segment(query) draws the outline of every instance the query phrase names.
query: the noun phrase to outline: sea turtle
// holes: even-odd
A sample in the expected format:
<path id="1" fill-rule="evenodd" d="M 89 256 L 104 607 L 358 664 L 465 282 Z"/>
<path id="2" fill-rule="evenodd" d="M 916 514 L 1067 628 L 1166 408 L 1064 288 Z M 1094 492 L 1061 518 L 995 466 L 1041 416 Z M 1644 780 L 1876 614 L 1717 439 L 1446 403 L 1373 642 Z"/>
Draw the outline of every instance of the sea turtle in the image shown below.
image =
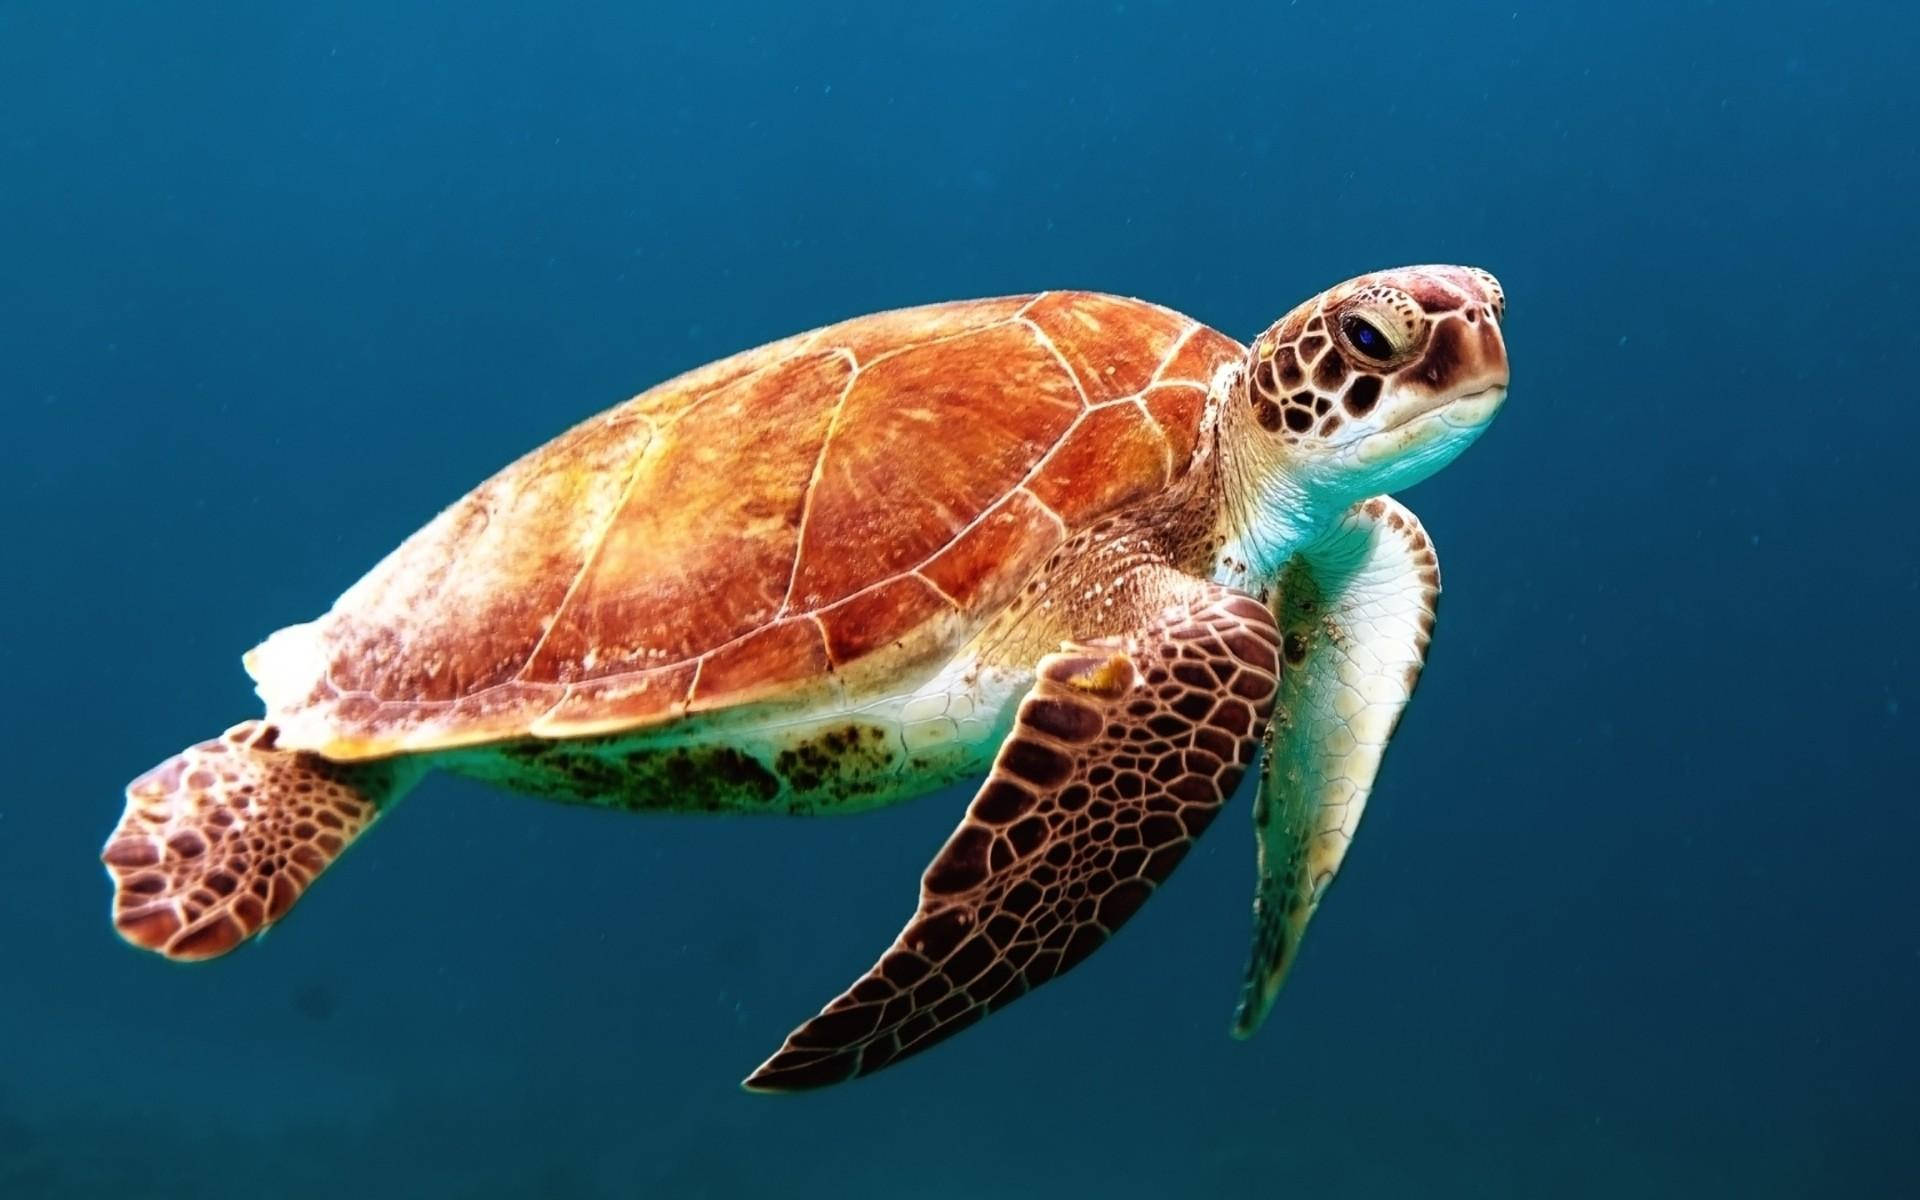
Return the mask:
<path id="1" fill-rule="evenodd" d="M 1267 748 L 1254 816 L 1260 847 L 1255 939 L 1235 1028 L 1244 1036 L 1259 1025 L 1344 854 L 1427 649 L 1440 582 L 1434 550 L 1414 514 L 1383 494 L 1429 476 L 1481 435 L 1507 394 L 1503 291 L 1484 270 L 1424 265 L 1357 277 L 1299 306 L 1246 346 L 1188 317 L 1139 300 L 1073 290 L 941 304 L 864 316 L 775 342 L 684 374 L 575 427 L 501 471 L 410 537 L 316 620 L 277 631 L 243 658 L 267 712 L 171 758 L 127 785 L 125 813 L 104 849 L 120 934 L 176 960 L 217 956 L 279 920 L 334 858 L 433 768 L 556 799 L 628 809 L 812 814 L 866 810 L 987 772 L 960 824 L 923 874 L 917 912 L 871 970 L 802 1026 L 745 1083 L 754 1090 L 808 1089 L 872 1072 L 941 1040 L 1084 959 L 1151 896 Z"/>

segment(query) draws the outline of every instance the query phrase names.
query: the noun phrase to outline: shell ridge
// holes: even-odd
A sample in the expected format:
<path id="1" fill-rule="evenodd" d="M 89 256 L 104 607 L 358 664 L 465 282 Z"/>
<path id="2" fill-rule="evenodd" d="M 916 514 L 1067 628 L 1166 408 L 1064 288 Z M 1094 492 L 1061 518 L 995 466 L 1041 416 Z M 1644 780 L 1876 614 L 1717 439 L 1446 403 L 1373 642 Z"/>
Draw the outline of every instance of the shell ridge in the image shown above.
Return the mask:
<path id="1" fill-rule="evenodd" d="M 970 338 L 1018 322 L 1018 316 L 1008 316 L 950 333 L 942 334 L 882 351 L 858 366 L 862 370 L 881 364 L 903 354 Z"/>
<path id="2" fill-rule="evenodd" d="M 1017 321 L 1028 328 L 1062 368 L 1071 380 L 1080 399 L 1083 412 L 1094 407 L 1087 392 L 1084 382 L 1054 341 L 1038 323 L 1022 315 Z M 1068 436 L 1063 434 L 1062 441 Z M 1061 444 L 1056 442 L 1055 449 Z"/>
<path id="3" fill-rule="evenodd" d="M 1180 334 L 1169 347 L 1166 353 L 1141 392 L 1136 394 L 1136 399 L 1162 383 L 1166 373 L 1185 347 L 1198 333 L 1203 326 L 1200 322 L 1190 320 L 1187 329 Z"/>
<path id="4" fill-rule="evenodd" d="M 526 673 L 538 659 L 582 585 L 598 561 L 607 540 L 631 501 L 641 475 L 642 465 L 664 427 L 648 418 L 648 436 L 632 460 L 619 499 L 613 506 L 560 601 L 548 619 L 547 626 L 536 640 L 525 661 L 503 686 L 525 682 Z M 713 393 L 709 390 L 687 406 L 689 410 L 696 407 Z M 562 701 L 566 692 L 562 688 Z"/>
<path id="5" fill-rule="evenodd" d="M 796 528 L 793 554 L 788 583 L 770 624 L 785 618 L 790 613 L 794 589 L 799 577 L 806 546 L 806 539 L 814 501 L 832 443 L 848 398 L 865 368 L 853 351 L 845 347 L 836 347 L 836 353 L 844 354 L 852 369 L 835 402 L 811 473 L 803 494 L 800 520 Z"/>

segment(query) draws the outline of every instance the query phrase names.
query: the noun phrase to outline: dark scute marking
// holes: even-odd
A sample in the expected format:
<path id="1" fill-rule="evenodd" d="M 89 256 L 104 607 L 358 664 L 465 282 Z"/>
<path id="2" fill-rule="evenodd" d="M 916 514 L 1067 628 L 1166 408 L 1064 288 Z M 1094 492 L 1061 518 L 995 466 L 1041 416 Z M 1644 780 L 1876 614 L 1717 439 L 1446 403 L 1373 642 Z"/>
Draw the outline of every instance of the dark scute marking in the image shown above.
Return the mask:
<path id="1" fill-rule="evenodd" d="M 1238 747 L 1238 739 L 1230 736 L 1211 725 L 1206 725 L 1195 729 L 1192 736 L 1194 745 L 1207 751 L 1224 761 L 1235 757 Z"/>
<path id="2" fill-rule="evenodd" d="M 274 878 L 271 882 L 270 894 L 267 900 L 268 910 L 271 917 L 276 920 L 286 912 L 299 897 L 302 887 L 289 876 L 282 874 Z"/>
<path id="3" fill-rule="evenodd" d="M 1255 369 L 1253 382 L 1258 393 L 1266 395 L 1276 394 L 1278 390 L 1276 383 L 1275 368 L 1272 360 L 1262 360 Z"/>
<path id="4" fill-rule="evenodd" d="M 1304 363 L 1313 361 L 1328 344 L 1328 340 L 1323 335 L 1315 334 L 1302 338 L 1298 344 L 1298 352 L 1300 360 Z"/>
<path id="5" fill-rule="evenodd" d="M 221 918 L 183 935 L 173 942 L 168 949 L 169 956 L 185 958 L 216 955 L 237 945 L 240 940 L 240 932 L 233 922 L 225 918 Z"/>
<path id="6" fill-rule="evenodd" d="M 950 909 L 917 919 L 905 933 L 902 940 L 912 950 L 933 962 L 943 961 L 967 933 L 970 921 L 966 913 L 958 909 Z"/>
<path id="7" fill-rule="evenodd" d="M 922 883 L 928 891 L 948 895 L 967 891 L 985 880 L 988 870 L 988 852 L 993 839 L 991 833 L 981 826 L 969 823 L 958 830 L 927 870 Z"/>
<path id="8" fill-rule="evenodd" d="M 1203 663 L 1194 661 L 1181 661 L 1173 665 L 1172 672 L 1175 678 L 1190 687 L 1201 688 L 1210 688 L 1215 683 L 1212 674 Z"/>
<path id="9" fill-rule="evenodd" d="M 1012 943 L 1022 930 L 1023 924 L 1019 919 L 1009 914 L 1003 912 L 983 925 L 982 934 L 998 949 L 1003 950 Z"/>
<path id="10" fill-rule="evenodd" d="M 1256 420 L 1259 425 L 1270 432 L 1277 432 L 1282 424 L 1281 410 L 1270 400 L 1264 397 L 1259 397 L 1254 402 Z"/>
<path id="11" fill-rule="evenodd" d="M 1284 418 L 1287 428 L 1296 433 L 1303 433 L 1310 429 L 1313 423 L 1313 417 L 1310 409 L 1303 407 L 1289 407 L 1284 414 Z"/>
<path id="12" fill-rule="evenodd" d="M 1213 724 L 1229 733 L 1243 738 L 1251 732 L 1252 717 L 1248 708 L 1243 704 L 1235 702 L 1227 702 L 1219 705 L 1211 719 Z"/>
<path id="13" fill-rule="evenodd" d="M 943 973 L 958 986 L 963 986 L 981 973 L 997 957 L 994 948 L 984 937 L 975 936 L 966 940 L 944 965 Z M 955 997 L 965 1003 L 966 997 Z"/>
<path id="14" fill-rule="evenodd" d="M 1005 870 L 1015 862 L 1015 856 L 1013 850 L 1005 840 L 996 838 L 991 845 L 989 856 L 989 865 L 990 871 L 996 874 Z"/>
<path id="15" fill-rule="evenodd" d="M 1196 745 L 1184 752 L 1183 759 L 1189 771 L 1197 774 L 1212 777 L 1225 765 L 1222 760 Z"/>
<path id="16" fill-rule="evenodd" d="M 1219 812 L 1218 806 L 1213 804 L 1189 805 L 1181 811 L 1179 817 L 1183 824 L 1188 837 L 1197 838 L 1209 827 Z"/>
<path id="17" fill-rule="evenodd" d="M 1037 797 L 1031 792 L 1017 784 L 1001 778 L 994 778 L 988 782 L 974 802 L 973 814 L 977 819 L 1003 825 L 1026 813 L 1037 801 Z"/>
<path id="18" fill-rule="evenodd" d="M 904 1028 L 902 1033 L 903 1051 L 909 1048 L 916 1053 L 946 1040 L 978 1022 L 985 1015 L 985 1009 L 976 1005 L 958 1013 L 941 1024 L 917 1036 L 909 1047 Z"/>
<path id="19" fill-rule="evenodd" d="M 1201 692 L 1190 692 L 1176 699 L 1172 706 L 1175 712 L 1188 723 L 1204 719 L 1214 706 L 1215 698 L 1211 693 Z"/>
<path id="20" fill-rule="evenodd" d="M 1121 881 L 1101 898 L 1096 918 L 1102 926 L 1111 931 L 1116 929 L 1134 914 L 1152 894 L 1152 885 L 1138 879 L 1127 879 Z"/>
<path id="21" fill-rule="evenodd" d="M 1059 951 L 1050 949 L 1043 949 L 1033 954 L 1025 973 L 1035 986 L 1057 976 L 1060 970 Z"/>
<path id="22" fill-rule="evenodd" d="M 1232 595 L 1222 607 L 1227 613 L 1244 621 L 1250 621 L 1265 624 L 1270 622 L 1271 614 L 1264 604 L 1250 596 Z M 1253 636 L 1242 630 L 1231 630 L 1226 642 L 1231 645 L 1233 636 Z"/>
<path id="23" fill-rule="evenodd" d="M 1383 387 L 1383 383 L 1380 377 L 1372 375 L 1360 375 L 1349 387 L 1344 398 L 1344 406 L 1351 415 L 1358 417 L 1364 416 L 1370 412 L 1377 403 Z"/>
<path id="24" fill-rule="evenodd" d="M 1313 381 L 1321 390 L 1329 392 L 1335 391 L 1346 377 L 1348 368 L 1343 356 L 1338 351 L 1330 351 L 1321 358 L 1313 374 Z"/>
<path id="25" fill-rule="evenodd" d="M 1008 842 L 1019 856 L 1024 857 L 1039 847 L 1046 839 L 1048 830 L 1047 821 L 1038 815 L 1029 817 L 1008 829 L 1006 835 Z"/>
<path id="26" fill-rule="evenodd" d="M 931 1010 L 932 1001 L 928 1001 L 925 1008 L 916 1012 L 899 1026 L 896 1036 L 903 1045 L 910 1045 L 927 1034 L 935 1027 L 936 1021 Z"/>
<path id="27" fill-rule="evenodd" d="M 160 855 L 150 841 L 144 838 L 129 837 L 118 840 L 109 845 L 103 853 L 102 858 L 107 865 L 130 868 L 153 865 L 159 861 Z"/>
<path id="28" fill-rule="evenodd" d="M 1107 941 L 1107 935 L 1099 926 L 1089 924 L 1075 926 L 1071 938 L 1061 954 L 1059 971 L 1063 972 L 1083 961 Z"/>
<path id="29" fill-rule="evenodd" d="M 1042 788 L 1051 787 L 1065 780 L 1072 771 L 1073 762 L 1067 755 L 1050 746 L 1024 739 L 1014 739 L 1006 745 L 999 765 L 1000 769 Z"/>
<path id="30" fill-rule="evenodd" d="M 1428 346 L 1419 363 L 1412 369 L 1415 377 L 1434 390 L 1440 390 L 1459 374 L 1465 355 L 1465 327 L 1463 323 L 1446 319 L 1436 325 Z"/>
<path id="31" fill-rule="evenodd" d="M 1102 713 L 1091 706 L 1051 697 L 1043 697 L 1028 701 L 1021 715 L 1025 722 L 1041 732 L 1070 743 L 1083 743 L 1091 740 L 1099 733 L 1103 723 Z"/>
<path id="32" fill-rule="evenodd" d="M 1144 841 L 1150 845 L 1168 843 L 1186 835 L 1180 822 L 1175 818 L 1162 814 L 1153 814 L 1141 822 L 1141 834 Z"/>
<path id="33" fill-rule="evenodd" d="M 880 964 L 882 976 L 889 982 L 902 989 L 910 987 L 925 977 L 931 966 L 924 960 L 915 955 L 895 951 L 885 956 Z"/>
<path id="34" fill-rule="evenodd" d="M 1022 881 L 1009 890 L 1002 901 L 1002 907 L 1006 912 L 1023 917 L 1030 913 L 1042 898 L 1041 889 L 1030 881 Z"/>
<path id="35" fill-rule="evenodd" d="M 1279 382 L 1284 386 L 1290 388 L 1298 385 L 1305 376 L 1301 368 L 1293 348 L 1289 346 L 1279 350 L 1274 361 L 1277 365 Z"/>
<path id="36" fill-rule="evenodd" d="M 857 1004 L 841 1009 L 824 1011 L 807 1023 L 807 1040 L 823 1047 L 834 1047 L 863 1038 L 875 1032 L 880 1014 L 880 1007 L 869 1004 Z"/>
<path id="37" fill-rule="evenodd" d="M 989 1004 L 1014 978 L 1015 967 L 1004 960 L 998 960 L 967 986 L 967 994 L 978 1003 Z"/>
<path id="38" fill-rule="evenodd" d="M 1219 787 L 1200 776 L 1187 774 L 1168 784 L 1166 790 L 1169 796 L 1188 804 L 1197 805 L 1213 805 L 1220 802 L 1224 783 Z M 1232 777 L 1237 781 L 1238 773 Z M 1242 742 L 1243 748 L 1249 743 Z"/>
<path id="39" fill-rule="evenodd" d="M 1271 697 L 1274 685 L 1272 679 L 1264 678 L 1251 672 L 1243 673 L 1234 680 L 1231 690 L 1235 694 L 1250 700 L 1265 701 Z"/>
<path id="40" fill-rule="evenodd" d="M 1192 846 L 1192 842 L 1182 839 L 1161 847 L 1151 853 L 1143 873 L 1146 877 L 1158 882 L 1164 881 L 1184 858 Z"/>
<path id="41" fill-rule="evenodd" d="M 1165 739 L 1177 736 L 1188 731 L 1190 726 L 1189 722 L 1171 714 L 1159 714 L 1150 719 L 1147 724 L 1147 731 L 1158 738 Z M 1137 729 L 1134 736 L 1138 736 L 1139 731 Z"/>

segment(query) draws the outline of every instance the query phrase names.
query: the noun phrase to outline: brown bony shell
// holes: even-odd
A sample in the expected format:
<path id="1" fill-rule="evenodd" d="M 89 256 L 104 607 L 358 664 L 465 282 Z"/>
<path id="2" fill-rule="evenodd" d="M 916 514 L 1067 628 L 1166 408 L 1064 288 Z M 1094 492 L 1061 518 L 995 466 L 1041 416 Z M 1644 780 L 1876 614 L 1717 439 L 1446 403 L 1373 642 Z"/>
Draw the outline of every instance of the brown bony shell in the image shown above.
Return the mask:
<path id="1" fill-rule="evenodd" d="M 804 703 L 943 660 L 1008 602 L 1055 548 L 1094 520 L 1165 490 L 1193 465 L 1207 390 L 1217 369 L 1245 355 L 1233 339 L 1149 303 L 1090 292 L 1053 292 L 905 309 L 858 318 L 750 350 L 675 378 L 575 427 L 494 475 L 399 546 L 317 621 L 280 631 L 246 657 L 283 744 L 347 760 L 511 738 L 602 734 L 749 703 Z"/>

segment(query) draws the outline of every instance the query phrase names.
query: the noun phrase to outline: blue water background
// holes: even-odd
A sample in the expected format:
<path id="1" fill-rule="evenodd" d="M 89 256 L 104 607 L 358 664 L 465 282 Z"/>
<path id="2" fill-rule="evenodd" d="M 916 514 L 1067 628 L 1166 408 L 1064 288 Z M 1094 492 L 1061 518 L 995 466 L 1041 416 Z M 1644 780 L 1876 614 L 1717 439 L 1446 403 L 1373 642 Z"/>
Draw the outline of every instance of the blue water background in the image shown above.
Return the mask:
<path id="1" fill-rule="evenodd" d="M 1912 1196 L 1920 1193 L 1920 886 L 1920 688 L 1920 425 L 1913 7 L 1886 3 L 976 3 L 957 5 L 351 3 L 312 5 L 0 4 L 0 645 L 0 1194 L 10 1197 Z M 130 775 L 256 710 L 236 655 L 271 628 L 314 615 L 391 545 L 494 468 L 578 419 L 684 367 L 829 319 L 906 303 L 1070 285 L 1141 294 L 1249 338 L 1302 297 L 1363 269 L 1433 259 L 1489 266 L 1509 289 L 1513 399 L 1485 442 L 1409 497 L 1442 547 L 1448 590 L 1432 661 L 1350 861 L 1264 1034 L 1245 1046 L 1225 1036 L 1248 931 L 1253 857 L 1243 796 L 1136 922 L 1085 966 L 932 1053 L 853 1086 L 797 1099 L 744 1096 L 735 1081 L 869 962 L 912 908 L 914 879 L 965 803 L 960 791 L 845 821 L 650 819 L 548 805 L 438 778 L 398 809 L 265 941 L 214 965 L 178 969 L 118 944 L 96 855 Z"/>

